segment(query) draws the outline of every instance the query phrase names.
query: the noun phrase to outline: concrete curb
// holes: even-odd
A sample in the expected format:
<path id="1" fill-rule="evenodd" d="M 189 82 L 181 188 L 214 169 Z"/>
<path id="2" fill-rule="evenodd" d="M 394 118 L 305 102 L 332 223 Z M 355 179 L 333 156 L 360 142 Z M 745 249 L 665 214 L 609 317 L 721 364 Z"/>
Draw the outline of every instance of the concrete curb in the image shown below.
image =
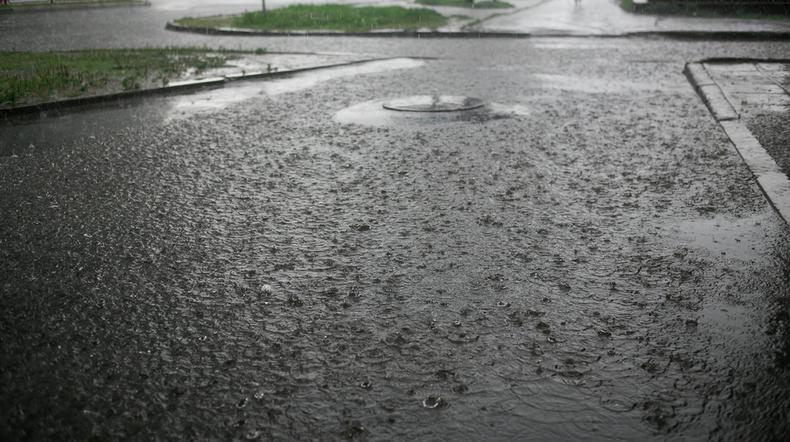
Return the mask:
<path id="1" fill-rule="evenodd" d="M 221 87 L 226 81 L 224 77 L 213 78 L 193 81 L 176 82 L 160 88 L 129 91 L 75 98 L 41 103 L 4 109 L 0 109 L 0 118 L 5 119 L 11 117 L 49 111 L 123 100 L 154 95 L 162 95 L 178 93 L 185 91 L 209 87 Z"/>
<path id="2" fill-rule="evenodd" d="M 523 38 L 531 36 L 530 34 L 521 34 L 502 32 L 452 31 L 417 31 L 405 30 L 383 31 L 357 32 L 325 31 L 265 31 L 241 28 L 220 28 L 200 27 L 180 25 L 169 21 L 164 28 L 171 31 L 215 35 L 252 36 L 285 37 L 382 37 L 393 38 L 397 37 L 406 38 L 467 38 L 471 37 L 486 38 Z"/>
<path id="3" fill-rule="evenodd" d="M 197 89 L 213 87 L 214 88 L 224 87 L 226 83 L 238 81 L 282 77 L 304 72 L 354 65 L 371 62 L 388 60 L 405 57 L 388 57 L 359 60 L 348 62 L 299 68 L 281 71 L 267 72 L 254 72 L 217 77 L 198 80 L 192 80 L 173 82 L 164 87 L 115 93 L 62 100 L 4 109 L 0 109 L 0 119 L 6 119 L 12 117 L 33 114 L 53 110 L 57 110 L 148 96 L 175 94 Z"/>
<path id="4" fill-rule="evenodd" d="M 754 176 L 759 186 L 771 205 L 788 225 L 790 225 L 790 180 L 781 170 L 778 165 L 749 130 L 742 121 L 720 121 L 719 123 L 741 157 L 747 165 Z"/>
<path id="5" fill-rule="evenodd" d="M 738 114 L 723 92 L 710 76 L 702 63 L 687 63 L 684 69 L 684 73 L 691 83 L 717 121 L 724 121 L 735 120 L 739 118 Z"/>
<path id="6" fill-rule="evenodd" d="M 496 38 L 507 39 L 538 38 L 663 38 L 683 40 L 770 41 L 790 41 L 790 32 L 760 32 L 714 31 L 710 32 L 696 31 L 643 31 L 607 34 L 590 34 L 544 33 L 536 34 L 515 32 L 477 31 L 411 31 L 407 30 L 389 31 L 354 32 L 320 31 L 264 31 L 240 28 L 215 28 L 187 26 L 168 22 L 165 28 L 170 31 L 195 33 L 211 35 L 256 36 L 281 37 L 333 37 L 398 38 Z"/>
<path id="7" fill-rule="evenodd" d="M 710 76 L 702 63 L 688 63 L 684 69 L 684 73 L 707 106 L 755 178 L 759 186 L 771 205 L 785 222 L 790 226 L 790 180 L 781 170 L 778 165 L 749 130 L 744 122 L 739 120 L 739 116 L 727 99 L 720 88 Z"/>
<path id="8" fill-rule="evenodd" d="M 790 59 L 784 59 L 772 58 L 768 59 L 764 58 L 745 58 L 723 57 L 713 57 L 699 60 L 695 63 L 705 64 L 706 63 L 728 63 L 732 64 L 737 63 L 790 63 Z"/>

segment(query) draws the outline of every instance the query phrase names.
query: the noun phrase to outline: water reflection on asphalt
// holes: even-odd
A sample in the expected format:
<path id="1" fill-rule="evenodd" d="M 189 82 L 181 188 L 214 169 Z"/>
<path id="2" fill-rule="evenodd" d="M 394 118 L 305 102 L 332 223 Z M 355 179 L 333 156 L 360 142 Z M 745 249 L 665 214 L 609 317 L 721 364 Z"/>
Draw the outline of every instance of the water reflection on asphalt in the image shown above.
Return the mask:
<path id="1" fill-rule="evenodd" d="M 56 110 L 12 118 L 0 124 L 0 156 L 20 155 L 38 150 L 49 151 L 71 146 L 78 147 L 80 142 L 111 137 L 126 127 L 153 126 L 160 124 L 167 114 L 166 98 L 147 98 L 107 103 L 79 108 Z"/>

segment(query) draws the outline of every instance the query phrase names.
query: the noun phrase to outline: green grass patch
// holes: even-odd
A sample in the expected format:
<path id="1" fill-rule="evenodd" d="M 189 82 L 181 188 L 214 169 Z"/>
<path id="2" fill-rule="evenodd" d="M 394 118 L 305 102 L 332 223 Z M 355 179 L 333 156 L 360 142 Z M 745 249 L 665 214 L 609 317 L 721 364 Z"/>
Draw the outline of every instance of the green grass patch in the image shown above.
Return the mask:
<path id="1" fill-rule="evenodd" d="M 239 56 L 240 51 L 218 50 L 195 48 L 149 48 L 145 49 L 95 50 L 56 52 L 0 52 L 0 106 L 11 106 L 65 98 L 123 91 L 166 85 L 172 79 L 178 78 L 187 71 L 197 73 L 207 69 L 225 66 L 228 60 Z"/>
<path id="2" fill-rule="evenodd" d="M 786 20 L 790 19 L 790 5 L 774 4 L 753 4 L 723 1 L 719 2 L 711 1 L 662 1 L 645 4 L 636 4 L 631 0 L 619 0 L 620 7 L 626 11 L 640 14 L 721 18 L 762 19 L 781 19 Z"/>
<path id="3" fill-rule="evenodd" d="M 357 7 L 346 5 L 292 5 L 287 7 L 271 10 L 264 14 L 260 11 L 250 12 L 234 16 L 219 16 L 200 18 L 189 17 L 177 20 L 176 23 L 187 26 L 206 27 L 230 27 L 277 31 L 316 30 L 325 30 L 355 32 L 361 32 L 379 29 L 404 29 L 435 28 L 446 24 L 447 18 L 432 10 L 420 8 L 406 8 L 395 6 L 379 7 L 371 6 Z"/>
<path id="4" fill-rule="evenodd" d="M 509 3 L 497 0 L 486 0 L 477 2 L 473 2 L 470 0 L 416 0 L 416 3 L 431 6 L 440 6 L 459 7 L 481 9 L 500 9 L 513 8 L 514 6 Z"/>

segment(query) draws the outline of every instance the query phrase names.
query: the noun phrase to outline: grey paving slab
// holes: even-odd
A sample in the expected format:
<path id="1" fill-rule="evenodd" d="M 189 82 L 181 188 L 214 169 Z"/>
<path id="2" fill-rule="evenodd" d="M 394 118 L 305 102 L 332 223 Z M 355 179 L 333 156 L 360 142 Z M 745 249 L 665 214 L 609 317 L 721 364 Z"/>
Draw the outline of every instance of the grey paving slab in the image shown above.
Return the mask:
<path id="1" fill-rule="evenodd" d="M 773 72 L 782 75 L 786 75 L 787 73 L 786 65 L 782 63 L 757 63 L 756 65 L 760 70 L 764 71 Z"/>
<path id="2" fill-rule="evenodd" d="M 756 94 L 760 95 L 764 94 L 769 95 L 777 95 L 786 96 L 787 92 L 781 87 L 771 82 L 767 82 L 763 84 L 758 84 L 754 83 L 750 84 L 744 84 L 728 82 L 724 82 L 723 85 L 728 92 L 736 94 Z"/>

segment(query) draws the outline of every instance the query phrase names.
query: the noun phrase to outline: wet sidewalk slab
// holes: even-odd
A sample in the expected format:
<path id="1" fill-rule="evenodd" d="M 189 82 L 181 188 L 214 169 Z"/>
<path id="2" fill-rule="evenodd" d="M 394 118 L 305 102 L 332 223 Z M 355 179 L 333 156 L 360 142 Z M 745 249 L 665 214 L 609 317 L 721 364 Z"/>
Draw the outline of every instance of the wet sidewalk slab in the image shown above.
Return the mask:
<path id="1" fill-rule="evenodd" d="M 788 86 L 790 86 L 790 62 L 725 62 L 713 62 L 704 64 L 706 70 L 710 73 L 712 78 L 721 88 L 725 96 L 739 114 L 747 117 L 767 112 L 778 113 L 785 113 L 789 110 L 790 102 L 790 95 L 788 95 Z"/>

